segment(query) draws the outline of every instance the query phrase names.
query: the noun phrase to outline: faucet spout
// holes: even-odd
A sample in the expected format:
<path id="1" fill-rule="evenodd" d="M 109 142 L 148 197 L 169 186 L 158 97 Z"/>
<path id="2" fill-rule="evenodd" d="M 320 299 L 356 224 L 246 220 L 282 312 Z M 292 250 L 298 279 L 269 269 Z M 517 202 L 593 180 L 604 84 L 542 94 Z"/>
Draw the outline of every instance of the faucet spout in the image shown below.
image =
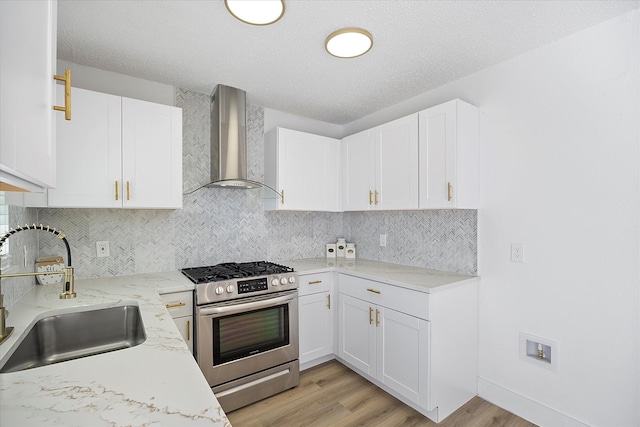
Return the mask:
<path id="1" fill-rule="evenodd" d="M 67 256 L 67 266 L 64 271 L 64 284 L 63 291 L 60 295 L 60 299 L 66 299 L 75 298 L 76 294 L 74 290 L 74 276 L 73 269 L 71 265 L 71 250 L 65 234 L 49 226 L 38 225 L 34 224 L 30 226 L 28 224 L 23 227 L 17 227 L 16 229 L 12 229 L 1 237 L 0 238 L 0 250 L 8 238 L 19 232 L 27 230 L 38 230 L 52 233 L 62 240 L 65 245 Z M 34 272 L 32 273 L 0 274 L 0 278 L 43 275 L 52 273 L 42 273 Z M 3 308 L 2 300 L 0 297 L 0 308 Z M 4 330 L 0 328 L 0 335 L 2 335 Z"/>

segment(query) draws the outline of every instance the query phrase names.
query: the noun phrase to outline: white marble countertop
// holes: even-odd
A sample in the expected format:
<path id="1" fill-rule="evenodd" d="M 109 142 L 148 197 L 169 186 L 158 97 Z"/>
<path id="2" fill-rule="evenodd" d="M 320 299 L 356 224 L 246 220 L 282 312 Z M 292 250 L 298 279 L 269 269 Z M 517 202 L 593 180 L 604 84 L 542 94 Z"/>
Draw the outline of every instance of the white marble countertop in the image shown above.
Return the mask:
<path id="1" fill-rule="evenodd" d="M 193 285 L 178 271 L 168 273 L 146 274 L 76 281 L 77 299 L 60 300 L 61 285 L 37 286 L 11 307 L 7 325 L 16 327 L 13 334 L 0 348 L 0 361 L 32 323 L 52 311 L 79 311 L 95 305 L 105 307 L 131 302 L 139 305 L 147 337 L 145 342 L 135 347 L 17 372 L 0 374 L 0 426 L 182 426 L 230 426 L 229 422 L 161 300 L 159 294 L 193 289 Z M 3 286 L 12 286 L 7 280 Z"/>
<path id="2" fill-rule="evenodd" d="M 472 276 L 441 271 L 357 258 L 353 259 L 339 258 L 311 258 L 305 259 L 278 261 L 278 263 L 294 268 L 299 273 L 307 274 L 331 271 L 352 275 L 367 279 L 428 293 L 438 292 L 456 286 L 463 284 L 468 281 L 477 279 L 476 275 Z"/>

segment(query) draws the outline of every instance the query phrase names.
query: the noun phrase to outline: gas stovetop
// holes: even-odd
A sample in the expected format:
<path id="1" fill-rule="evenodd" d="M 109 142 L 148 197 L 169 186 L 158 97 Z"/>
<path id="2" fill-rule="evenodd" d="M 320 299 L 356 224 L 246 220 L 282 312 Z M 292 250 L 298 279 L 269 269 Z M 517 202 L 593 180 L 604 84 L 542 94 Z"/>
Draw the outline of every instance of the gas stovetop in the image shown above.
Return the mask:
<path id="1" fill-rule="evenodd" d="M 189 268 L 182 269 L 182 273 L 190 279 L 195 284 L 215 282 L 235 279 L 269 275 L 294 272 L 293 268 L 265 261 L 256 261 L 258 262 L 236 263 L 224 263 L 212 266 Z"/>
<path id="2" fill-rule="evenodd" d="M 196 284 L 196 304 L 200 305 L 209 303 L 289 290 L 297 288 L 297 275 L 293 268 L 265 261 L 236 263 L 224 263 L 212 266 L 203 267 L 187 268 L 181 270 L 184 275 Z"/>

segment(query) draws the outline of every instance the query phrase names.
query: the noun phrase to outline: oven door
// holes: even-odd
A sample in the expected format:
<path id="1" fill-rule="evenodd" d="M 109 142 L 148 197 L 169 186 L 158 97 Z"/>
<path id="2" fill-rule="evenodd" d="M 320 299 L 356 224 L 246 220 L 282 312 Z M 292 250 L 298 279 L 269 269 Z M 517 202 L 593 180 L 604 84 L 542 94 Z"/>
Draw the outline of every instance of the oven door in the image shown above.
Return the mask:
<path id="1" fill-rule="evenodd" d="M 196 312 L 197 318 L 197 357 L 198 363 L 208 382 L 212 387 L 298 359 L 298 311 L 297 290 L 295 290 L 198 307 Z"/>

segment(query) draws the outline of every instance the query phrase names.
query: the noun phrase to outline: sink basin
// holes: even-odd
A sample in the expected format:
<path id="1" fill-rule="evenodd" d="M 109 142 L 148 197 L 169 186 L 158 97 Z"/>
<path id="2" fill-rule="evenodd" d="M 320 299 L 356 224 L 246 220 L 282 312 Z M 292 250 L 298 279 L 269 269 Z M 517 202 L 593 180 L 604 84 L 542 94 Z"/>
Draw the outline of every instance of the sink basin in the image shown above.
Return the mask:
<path id="1" fill-rule="evenodd" d="M 0 369 L 0 373 L 14 372 L 79 358 L 137 346 L 147 339 L 138 305 L 124 305 L 113 307 L 87 310 L 83 311 L 52 315 L 39 320 L 32 325 L 22 340 L 14 345 L 14 350 Z"/>

